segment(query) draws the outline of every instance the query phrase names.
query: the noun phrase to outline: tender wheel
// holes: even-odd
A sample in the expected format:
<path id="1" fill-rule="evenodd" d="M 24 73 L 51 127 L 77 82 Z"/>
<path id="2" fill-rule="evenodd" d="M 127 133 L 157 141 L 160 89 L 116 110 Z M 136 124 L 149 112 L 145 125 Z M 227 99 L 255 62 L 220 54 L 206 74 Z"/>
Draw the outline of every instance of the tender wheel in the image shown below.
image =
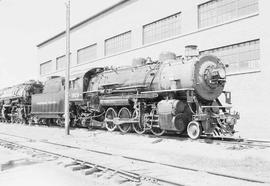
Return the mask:
<path id="1" fill-rule="evenodd" d="M 21 122 L 21 124 L 25 125 L 26 124 L 26 120 L 24 119 L 22 119 Z"/>
<path id="2" fill-rule="evenodd" d="M 114 124 L 113 121 L 114 118 L 117 117 L 117 113 L 116 112 L 113 108 L 110 108 L 106 111 L 105 116 L 105 121 L 107 130 L 111 132 L 115 130 L 117 127 L 118 126 Z"/>
<path id="3" fill-rule="evenodd" d="M 39 119 L 38 121 L 38 125 L 46 125 L 46 119 Z"/>
<path id="4" fill-rule="evenodd" d="M 187 127 L 187 131 L 188 135 L 191 139 L 198 139 L 200 136 L 202 132 L 202 129 L 200 123 L 199 123 L 195 121 L 191 121 L 188 125 Z"/>
<path id="5" fill-rule="evenodd" d="M 31 125 L 29 126 L 34 125 L 39 123 L 39 119 L 36 117 L 31 116 L 28 121 L 28 124 Z"/>
<path id="6" fill-rule="evenodd" d="M 120 122 L 122 120 L 126 120 L 131 118 L 131 114 L 128 108 L 124 107 L 122 108 L 121 109 L 118 114 L 118 117 L 120 118 Z M 118 125 L 119 130 L 124 133 L 126 133 L 130 131 L 132 127 L 133 126 L 129 123 L 126 123 Z"/>
<path id="7" fill-rule="evenodd" d="M 143 119 L 140 119 L 139 116 L 138 111 L 135 110 L 132 115 L 132 118 L 136 119 L 138 122 L 139 123 L 134 123 L 132 126 L 134 131 L 138 134 L 142 134 L 145 133 L 146 129 L 146 125 L 144 117 Z"/>
<path id="8" fill-rule="evenodd" d="M 55 122 L 57 126 L 64 127 L 65 127 L 65 118 L 61 117 L 59 118 L 57 118 Z M 50 122 L 49 120 L 48 124 Z"/>
<path id="9" fill-rule="evenodd" d="M 70 124 L 70 125 L 72 128 L 76 128 L 77 126 L 77 120 L 75 119 L 71 119 Z"/>
<path id="10" fill-rule="evenodd" d="M 157 115 L 157 110 L 155 109 L 151 111 L 151 116 L 150 114 L 151 121 L 150 119 L 151 127 L 151 131 L 154 135 L 159 136 L 163 135 L 165 132 L 165 130 L 160 128 L 159 123 L 158 121 L 154 121 L 154 120 L 158 120 L 158 117 L 154 115 Z"/>
<path id="11" fill-rule="evenodd" d="M 15 123 L 17 124 L 21 123 L 20 122 L 18 118 L 13 118 L 12 123 L 15 124 Z"/>
<path id="12" fill-rule="evenodd" d="M 19 118 L 16 118 L 15 121 L 17 124 L 22 124 L 23 120 Z"/>

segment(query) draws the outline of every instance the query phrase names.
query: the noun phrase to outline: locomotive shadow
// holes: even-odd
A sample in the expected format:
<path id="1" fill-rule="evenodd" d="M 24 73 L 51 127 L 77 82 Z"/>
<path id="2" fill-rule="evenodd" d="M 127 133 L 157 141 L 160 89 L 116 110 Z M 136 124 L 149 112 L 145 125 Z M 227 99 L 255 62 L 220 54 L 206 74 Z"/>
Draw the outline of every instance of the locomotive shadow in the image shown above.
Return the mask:
<path id="1" fill-rule="evenodd" d="M 36 164 L 41 163 L 41 161 L 37 161 L 32 159 L 26 158 L 20 158 L 22 159 L 18 159 L 10 160 L 4 163 L 0 164 L 0 171 L 4 171 L 15 168 L 23 166 L 28 166 Z"/>

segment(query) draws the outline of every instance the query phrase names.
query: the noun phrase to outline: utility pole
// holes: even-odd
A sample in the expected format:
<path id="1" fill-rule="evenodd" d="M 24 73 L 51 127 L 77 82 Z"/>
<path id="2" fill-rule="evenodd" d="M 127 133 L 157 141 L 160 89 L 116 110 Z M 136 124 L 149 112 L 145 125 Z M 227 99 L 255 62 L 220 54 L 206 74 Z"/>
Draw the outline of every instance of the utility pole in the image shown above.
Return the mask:
<path id="1" fill-rule="evenodd" d="M 65 131 L 66 135 L 68 135 L 70 134 L 70 130 L 69 121 L 70 120 L 69 115 L 69 89 L 70 65 L 70 2 L 69 0 L 66 4 L 66 62 L 65 87 Z"/>

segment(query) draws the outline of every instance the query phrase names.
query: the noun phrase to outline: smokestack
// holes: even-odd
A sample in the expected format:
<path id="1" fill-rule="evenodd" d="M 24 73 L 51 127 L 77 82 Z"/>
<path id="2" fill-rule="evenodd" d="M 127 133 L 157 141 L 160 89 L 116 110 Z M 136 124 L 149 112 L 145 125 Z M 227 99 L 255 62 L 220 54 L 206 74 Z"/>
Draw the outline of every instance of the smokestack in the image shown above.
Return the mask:
<path id="1" fill-rule="evenodd" d="M 198 57 L 199 55 L 198 46 L 196 45 L 189 45 L 185 46 L 185 55 L 187 58 Z"/>

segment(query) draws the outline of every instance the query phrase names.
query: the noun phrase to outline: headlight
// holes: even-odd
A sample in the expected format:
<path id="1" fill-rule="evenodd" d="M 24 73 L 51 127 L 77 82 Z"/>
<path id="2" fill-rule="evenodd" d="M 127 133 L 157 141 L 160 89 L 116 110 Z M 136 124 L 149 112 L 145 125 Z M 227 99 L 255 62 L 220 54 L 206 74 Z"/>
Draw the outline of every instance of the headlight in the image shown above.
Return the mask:
<path id="1" fill-rule="evenodd" d="M 226 77 L 226 73 L 224 69 L 222 68 L 221 67 L 218 71 L 218 73 L 220 77 L 220 78 L 224 79 Z"/>

